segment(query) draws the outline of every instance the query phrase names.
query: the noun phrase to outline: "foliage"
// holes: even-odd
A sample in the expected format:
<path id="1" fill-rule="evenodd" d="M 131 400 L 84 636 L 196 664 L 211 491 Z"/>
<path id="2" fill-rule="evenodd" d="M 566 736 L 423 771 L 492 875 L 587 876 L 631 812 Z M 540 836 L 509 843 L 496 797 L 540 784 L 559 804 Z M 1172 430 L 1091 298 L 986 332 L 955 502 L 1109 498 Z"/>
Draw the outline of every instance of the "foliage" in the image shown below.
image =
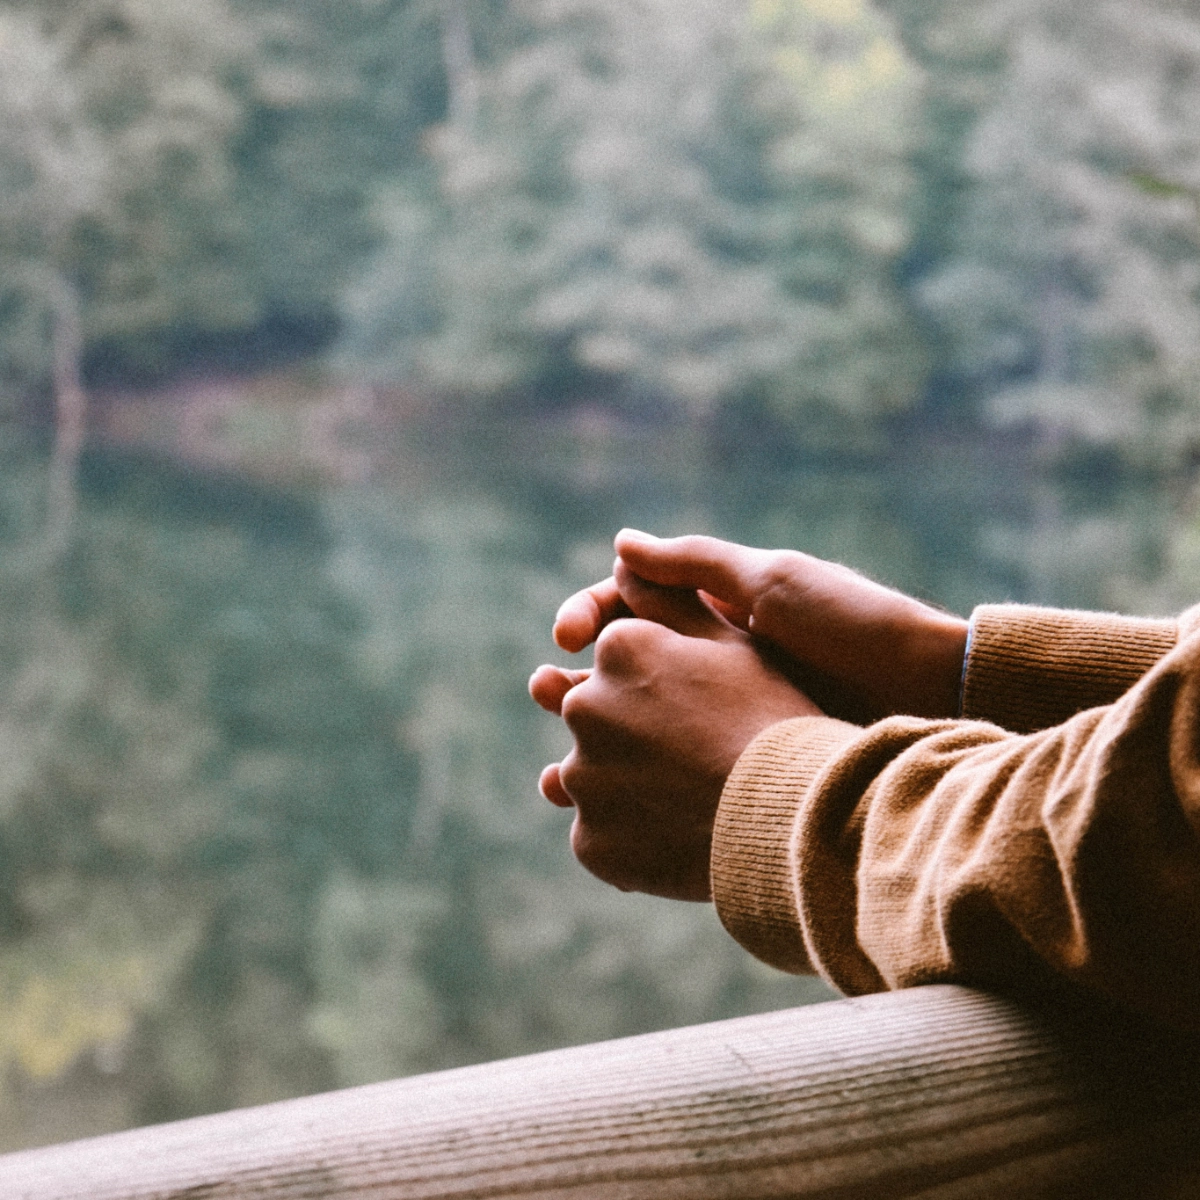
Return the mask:
<path id="1" fill-rule="evenodd" d="M 881 21 L 860 5 L 759 4 L 747 14 L 720 3 L 686 5 L 530 0 L 517 9 L 525 33 L 512 52 L 480 71 L 476 111 L 433 130 L 427 167 L 381 197 L 379 212 L 391 240 L 348 301 L 350 356 L 372 354 L 383 376 L 414 377 L 431 388 L 484 397 L 519 387 L 664 397 L 698 418 L 747 393 L 765 395 L 771 408 L 797 422 L 823 409 L 851 417 L 873 416 L 913 401 L 923 360 L 891 275 L 907 242 L 914 181 L 905 164 L 919 79 Z"/>
<path id="2" fill-rule="evenodd" d="M 5 755 L 0 830 L 5 852 L 3 957 L 7 1006 L 6 1079 L 49 1082 L 93 1054 L 118 1075 L 124 1062 L 141 1063 L 135 1119 L 250 1102 L 320 1086 L 328 1081 L 318 1049 L 290 1037 L 273 1046 L 257 1006 L 305 1002 L 304 946 L 323 861 L 376 865 L 399 844 L 393 812 L 367 799 L 396 792 L 399 767 L 390 737 L 373 716 L 370 694 L 351 683 L 342 647 L 351 617 L 319 579 L 310 584 L 303 523 L 285 509 L 258 515 L 259 528 L 161 519 L 161 493 L 128 494 L 121 506 L 85 504 L 74 553 L 49 569 L 37 554 L 39 474 L 26 469 L 9 480 L 5 502 L 4 618 L 1 630 Z M 51 990 L 56 1006 L 31 1019 L 33 999 Z"/>
<path id="3" fill-rule="evenodd" d="M 532 795 L 537 769 L 562 749 L 561 730 L 531 707 L 523 687 L 562 595 L 608 570 L 612 527 L 694 528 L 838 557 L 961 610 L 986 597 L 1166 609 L 1193 597 L 1200 543 L 1192 520 L 1168 531 L 1161 493 L 1080 498 L 1084 483 L 1040 480 L 1016 452 L 985 479 L 984 452 L 904 440 L 902 480 L 793 469 L 793 449 L 857 449 L 908 408 L 907 433 L 952 414 L 977 436 L 1013 424 L 1106 479 L 1123 463 L 1174 468 L 1195 451 L 1198 321 L 1196 122 L 1200 29 L 1191 5 L 1035 0 L 512 0 L 0 0 L 0 404 L 7 413 L 49 382 L 54 325 L 77 297 L 93 373 L 116 383 L 181 367 L 198 345 L 266 347 L 272 322 L 312 336 L 340 312 L 342 383 L 326 396 L 283 377 L 242 391 L 224 379 L 141 401 L 164 431 L 147 460 L 85 455 L 75 537 L 47 556 L 47 469 L 41 451 L 6 434 L 0 477 L 0 1102 L 11 1145 L 46 1133 L 30 1113 L 54 1110 L 59 1137 L 819 996 L 756 967 L 725 938 L 708 911 L 618 895 L 580 874 L 566 851 L 563 817 Z M 421 441 L 406 388 L 480 442 L 433 449 Z M 742 431 L 754 461 L 723 475 L 692 433 Z M 77 1116 L 87 1091 L 118 1098 L 102 1118 Z M 662 439 L 637 415 L 676 415 Z M 508 442 L 489 421 L 524 411 Z M 344 485 L 392 462 L 387 482 Z"/>
<path id="4" fill-rule="evenodd" d="M 9 290 L 0 299 L 26 323 L 5 322 L 0 351 L 20 369 L 14 381 L 33 386 L 45 372 L 49 352 L 38 344 L 38 295 L 23 285 L 13 265 L 29 257 L 51 265 L 80 290 L 91 359 L 127 376 L 165 369 L 194 341 L 212 344 L 283 317 L 317 326 L 332 313 L 341 280 L 370 242 L 364 207 L 368 188 L 437 106 L 430 79 L 411 5 L 356 3 L 295 5 L 207 0 L 185 5 L 136 0 L 9 0 L 0 7 L 0 53 L 7 57 L 0 97 L 8 204 L 0 211 L 0 261 Z M 382 79 L 377 35 L 381 25 L 410 40 L 411 73 Z M 398 140 L 397 114 L 408 124 Z"/>
<path id="5" fill-rule="evenodd" d="M 768 71 L 760 71 L 762 104 L 775 119 L 768 149 L 776 180 L 773 217 L 783 236 L 767 253 L 783 266 L 785 291 L 803 303 L 792 332 L 792 354 L 781 369 L 773 372 L 766 387 L 777 411 L 807 420 L 824 404 L 843 414 L 874 419 L 910 406 L 918 395 L 928 363 L 896 281 L 897 264 L 911 245 L 920 197 L 911 161 L 927 133 L 921 102 L 924 80 L 884 18 L 862 0 L 755 0 L 750 18 L 767 52 Z"/>
<path id="6" fill-rule="evenodd" d="M 86 121 L 83 100 L 73 80 L 67 77 L 65 48 L 45 34 L 26 12 L 0 12 L 0 169 L 0 327 L 0 382 L 7 394 L 43 374 L 50 356 L 50 322 L 53 303 L 44 283 L 48 275 L 53 282 L 69 258 L 68 238 L 77 220 L 100 206 L 108 183 L 107 168 L 97 137 Z"/>
<path id="7" fill-rule="evenodd" d="M 114 379 L 176 364 L 198 349 L 324 336 L 340 312 L 340 362 L 349 374 L 422 388 L 449 406 L 520 394 L 541 409 L 581 400 L 707 418 L 720 408 L 790 424 L 810 447 L 861 444 L 863 431 L 918 401 L 927 376 L 939 406 L 988 423 L 1036 425 L 1051 451 L 1082 439 L 1148 465 L 1174 462 L 1190 453 L 1196 380 L 1194 123 L 1197 29 L 1188 7 L 972 0 L 959 4 L 880 0 L 747 0 L 744 6 L 615 0 L 432 1 L 428 0 L 205 0 L 189 6 L 134 0 L 8 0 L 0 6 L 2 207 L 0 211 L 0 360 L 10 397 L 45 380 L 52 292 L 78 291 L 90 363 Z"/>
<path id="8" fill-rule="evenodd" d="M 965 165 L 972 188 L 957 217 L 950 256 L 918 288 L 918 299 L 937 320 L 944 340 L 943 360 L 996 423 L 1035 422 L 1057 443 L 1074 439 L 1114 447 L 1142 466 L 1167 463 L 1194 447 L 1200 339 L 1200 253 L 1195 176 L 1200 30 L 1188 13 L 1169 5 L 1039 5 L 1008 29 L 1003 83 L 985 105 L 966 146 Z"/>
<path id="9" fill-rule="evenodd" d="M 55 171 L 39 163 L 34 175 L 39 190 L 40 254 L 83 294 L 85 332 L 90 340 L 127 337 L 172 323 L 220 329 L 255 319 L 253 284 L 238 267 L 238 246 L 243 237 L 233 193 L 230 149 L 244 115 L 233 77 L 248 61 L 252 44 L 222 0 L 204 0 L 185 9 L 131 0 L 81 4 L 10 4 L 7 22 L 41 45 L 44 89 L 62 98 L 57 107 L 37 105 L 43 127 L 29 130 L 29 146 L 60 145 Z M 22 211 L 9 208 L 0 222 L 18 232 Z"/>

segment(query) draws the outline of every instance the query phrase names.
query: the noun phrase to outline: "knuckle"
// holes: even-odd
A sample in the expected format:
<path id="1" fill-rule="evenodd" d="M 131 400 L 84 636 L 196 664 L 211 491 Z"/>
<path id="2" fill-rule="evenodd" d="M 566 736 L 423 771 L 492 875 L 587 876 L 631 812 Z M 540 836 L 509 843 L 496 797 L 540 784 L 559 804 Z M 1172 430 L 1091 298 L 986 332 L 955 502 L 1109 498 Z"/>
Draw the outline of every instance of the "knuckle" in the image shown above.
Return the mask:
<path id="1" fill-rule="evenodd" d="M 687 534 L 675 540 L 675 556 L 682 560 L 689 560 L 695 564 L 713 564 L 727 559 L 730 549 L 730 544 L 717 538 L 701 534 Z"/>
<path id="2" fill-rule="evenodd" d="M 586 699 L 580 693 L 580 688 L 576 686 L 566 691 L 561 702 L 560 713 L 564 720 L 570 723 L 570 715 L 578 711 L 586 705 Z"/>
<path id="3" fill-rule="evenodd" d="M 612 652 L 614 641 L 619 641 L 621 621 L 615 621 L 608 624 L 599 633 L 594 644 L 595 657 L 598 665 L 601 656 Z"/>
<path id="4" fill-rule="evenodd" d="M 601 842 L 585 820 L 578 816 L 571 827 L 570 840 L 572 852 L 578 861 L 590 871 L 601 858 Z"/>
<path id="5" fill-rule="evenodd" d="M 580 684 L 567 691 L 562 700 L 559 713 L 569 729 L 574 730 L 589 723 L 594 714 L 594 707 L 591 700 L 591 690 Z"/>
<path id="6" fill-rule="evenodd" d="M 627 669 L 645 647 L 648 635 L 654 628 L 649 622 L 626 618 L 611 623 L 602 632 L 595 645 L 595 662 L 598 669 L 607 672 L 619 672 Z"/>
<path id="7" fill-rule="evenodd" d="M 783 550 L 769 552 L 763 561 L 760 570 L 764 585 L 768 587 L 780 587 L 791 583 L 798 567 L 798 557 L 794 552 Z"/>
<path id="8" fill-rule="evenodd" d="M 578 816 L 571 829 L 571 849 L 578 862 L 593 875 L 605 882 L 623 889 L 624 859 L 619 847 L 612 839 L 597 831 Z"/>
<path id="9" fill-rule="evenodd" d="M 628 620 L 623 619 L 609 623 L 601 632 L 596 641 L 596 654 L 614 652 L 624 644 L 626 636 L 626 627 L 629 623 Z"/>
<path id="10" fill-rule="evenodd" d="M 674 540 L 676 548 L 685 555 L 703 554 L 710 549 L 714 540 L 702 534 L 685 534 Z"/>
<path id="11" fill-rule="evenodd" d="M 757 594 L 758 607 L 765 613 L 793 603 L 802 586 L 805 563 L 804 556 L 792 551 L 771 551 L 760 567 Z"/>
<path id="12" fill-rule="evenodd" d="M 577 816 L 571 827 L 570 836 L 571 849 L 578 861 L 585 866 L 589 866 L 595 851 L 597 840 L 587 824 L 581 817 Z"/>
<path id="13" fill-rule="evenodd" d="M 593 830 L 598 821 L 604 821 L 610 808 L 607 792 L 610 775 L 603 763 L 576 745 L 564 758 L 559 765 L 559 779 L 562 786 L 575 804 L 580 814 L 586 814 Z"/>
<path id="14" fill-rule="evenodd" d="M 577 750 L 572 750 L 562 761 L 559 768 L 559 779 L 562 786 L 573 799 L 578 801 L 586 795 L 586 768 L 581 762 Z"/>

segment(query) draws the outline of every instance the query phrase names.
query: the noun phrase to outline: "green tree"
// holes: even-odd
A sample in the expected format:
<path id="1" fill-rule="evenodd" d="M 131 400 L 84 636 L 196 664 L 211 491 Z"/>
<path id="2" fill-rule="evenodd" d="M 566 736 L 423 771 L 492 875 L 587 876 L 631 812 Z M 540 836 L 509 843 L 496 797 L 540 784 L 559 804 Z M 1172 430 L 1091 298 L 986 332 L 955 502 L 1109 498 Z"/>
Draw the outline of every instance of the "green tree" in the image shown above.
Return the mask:
<path id="1" fill-rule="evenodd" d="M 191 340 L 243 334 L 281 315 L 316 329 L 330 322 L 343 278 L 371 243 L 365 208 L 374 180 L 408 160 L 421 129 L 444 109 L 437 15 L 410 3 L 255 0 L 203 0 L 189 5 L 143 0 L 8 0 L 0 9 L 5 70 L 0 89 L 6 206 L 0 217 L 0 258 L 5 264 L 7 319 L 0 345 L 14 382 L 27 388 L 49 375 L 44 295 L 10 269 L 15 256 L 51 267 L 79 293 L 82 344 L 105 353 L 118 372 L 169 368 Z"/>
<path id="2" fill-rule="evenodd" d="M 376 872 L 397 858 L 409 820 L 408 782 L 386 697 L 365 682 L 348 654 L 356 620 L 320 570 L 325 548 L 316 517 L 302 500 L 226 496 L 217 485 L 189 509 L 154 471 L 122 477 L 94 464 L 85 473 L 75 544 L 48 572 L 38 559 L 45 466 L 26 446 L 7 446 L 0 490 L 0 743 L 0 849 L 7 866 L 0 884 L 0 1064 L 10 1100 L 28 1089 L 61 1086 L 94 1063 L 124 1106 L 119 1122 L 128 1124 L 272 1099 L 329 1086 L 334 1079 L 323 1043 L 304 1034 L 314 984 L 313 927 L 327 875 Z"/>
<path id="3" fill-rule="evenodd" d="M 430 160 L 379 202 L 391 241 L 347 300 L 350 360 L 375 355 L 377 372 L 480 398 L 516 388 L 556 387 L 662 396 L 699 418 L 732 399 L 758 392 L 775 411 L 801 422 L 821 410 L 868 416 L 911 402 L 922 373 L 921 354 L 891 274 L 909 239 L 912 189 L 905 122 L 917 103 L 919 79 L 880 19 L 860 4 L 759 5 L 748 11 L 721 5 L 535 3 L 519 8 L 524 30 L 512 52 L 478 68 L 477 98 L 428 136 Z"/>
<path id="4" fill-rule="evenodd" d="M 65 46 L 48 35 L 28 13 L 0 11 L 0 209 L 0 263 L 4 267 L 0 296 L 0 383 L 7 393 L 42 375 L 51 360 L 54 328 L 66 344 L 78 340 L 76 285 L 71 269 L 70 236 L 81 217 L 100 208 L 110 182 L 107 162 L 95 130 L 89 124 L 81 91 L 68 71 Z"/>
<path id="5" fill-rule="evenodd" d="M 1194 293 L 1200 272 L 1196 113 L 1200 98 L 1200 26 L 1188 8 L 1164 3 L 1139 9 L 1081 5 L 989 6 L 996 23 L 1005 25 L 1003 76 L 970 135 L 964 163 L 972 186 L 953 223 L 952 256 L 919 287 L 919 298 L 938 322 L 949 367 L 992 421 L 1035 423 L 1051 450 L 1078 442 L 1112 447 L 1143 465 L 1168 463 L 1192 448 L 1200 371 L 1200 309 Z"/>
<path id="6" fill-rule="evenodd" d="M 83 439 L 86 405 L 80 376 L 82 336 L 79 290 L 71 262 L 70 238 L 78 220 L 100 207 L 111 181 L 100 145 L 85 117 L 83 101 L 67 71 L 62 47 L 50 38 L 24 13 L 0 13 L 0 174 L 0 329 L 0 388 L 9 394 L 48 373 L 52 381 L 56 432 L 42 554 L 51 560 L 65 550 L 75 507 L 74 474 Z"/>
<path id="7" fill-rule="evenodd" d="M 249 231 L 244 268 L 257 282 L 264 310 L 329 321 L 345 282 L 377 239 L 367 209 L 378 182 L 405 168 L 418 155 L 421 132 L 444 115 L 447 101 L 442 51 L 442 5 L 421 0 L 236 0 L 236 11 L 256 34 L 246 120 L 235 149 L 237 204 Z"/>
<path id="8" fill-rule="evenodd" d="M 134 0 L 105 0 L 85 5 L 55 0 L 45 4 L 20 6 L 30 18 L 34 13 L 59 56 L 59 85 L 74 95 L 89 138 L 103 162 L 106 185 L 77 221 L 61 251 L 83 295 L 85 337 L 91 342 L 175 324 L 221 329 L 246 323 L 256 312 L 252 283 L 239 270 L 239 253 L 246 241 L 233 195 L 232 144 L 244 118 L 245 105 L 238 93 L 238 74 L 253 66 L 254 33 L 220 0 L 207 0 L 185 7 Z"/>
<path id="9" fill-rule="evenodd" d="M 776 410 L 807 419 L 824 408 L 852 418 L 872 418 L 910 406 L 918 397 L 927 366 L 925 352 L 896 280 L 898 264 L 912 247 L 923 197 L 913 166 L 927 139 L 924 75 L 906 53 L 888 19 L 865 0 L 756 0 L 749 10 L 759 43 L 767 52 L 767 69 L 759 68 L 761 105 L 773 118 L 767 147 L 774 170 L 771 213 L 779 242 L 770 249 L 788 296 L 800 302 L 802 318 L 792 330 L 789 360 L 768 379 L 768 394 Z"/>

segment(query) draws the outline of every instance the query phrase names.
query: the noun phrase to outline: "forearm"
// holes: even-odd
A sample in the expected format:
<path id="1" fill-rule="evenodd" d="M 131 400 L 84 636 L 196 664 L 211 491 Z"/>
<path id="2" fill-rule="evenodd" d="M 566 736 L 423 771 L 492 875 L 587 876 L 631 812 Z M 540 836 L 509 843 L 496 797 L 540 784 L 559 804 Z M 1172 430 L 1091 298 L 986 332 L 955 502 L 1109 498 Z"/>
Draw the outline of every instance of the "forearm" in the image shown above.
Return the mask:
<path id="1" fill-rule="evenodd" d="M 937 722 L 895 717 L 864 730 L 821 718 L 788 722 L 768 730 L 747 749 L 725 787 L 714 836 L 713 883 L 719 911 L 729 930 L 754 952 L 786 970 L 817 969 L 844 992 L 859 993 L 941 980 L 1031 992 L 1056 979 L 1069 981 L 1179 1026 L 1200 1028 L 1200 771 L 1192 749 L 1200 742 L 1200 638 L 1189 639 L 1117 702 L 1034 735 L 1018 736 L 979 722 Z M 764 874 L 752 885 L 755 860 Z"/>
<path id="2" fill-rule="evenodd" d="M 989 721 L 1011 731 L 1025 733 L 1058 725 L 1084 710 L 1113 703 L 1178 644 L 1179 622 L 1018 605 L 983 605 L 972 616 L 970 645 L 963 676 L 962 716 Z"/>

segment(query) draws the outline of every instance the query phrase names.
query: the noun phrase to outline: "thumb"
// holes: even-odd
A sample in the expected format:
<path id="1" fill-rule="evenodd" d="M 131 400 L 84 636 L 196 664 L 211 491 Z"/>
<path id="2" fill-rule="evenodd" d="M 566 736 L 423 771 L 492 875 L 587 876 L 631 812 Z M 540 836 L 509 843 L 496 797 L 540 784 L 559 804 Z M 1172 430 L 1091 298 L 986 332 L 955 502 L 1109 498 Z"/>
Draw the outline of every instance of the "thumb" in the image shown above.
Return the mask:
<path id="1" fill-rule="evenodd" d="M 684 636 L 723 640 L 735 631 L 731 624 L 706 604 L 694 589 L 666 586 L 646 581 L 633 572 L 625 562 L 618 558 L 614 566 L 614 577 L 623 600 L 635 616 L 664 626 Z"/>
<path id="2" fill-rule="evenodd" d="M 712 537 L 692 535 L 662 540 L 638 531 L 624 529 L 615 538 L 615 547 L 620 557 L 638 577 L 649 582 L 671 587 L 702 590 L 719 602 L 717 608 L 734 624 L 743 625 L 753 607 L 763 552 Z"/>

